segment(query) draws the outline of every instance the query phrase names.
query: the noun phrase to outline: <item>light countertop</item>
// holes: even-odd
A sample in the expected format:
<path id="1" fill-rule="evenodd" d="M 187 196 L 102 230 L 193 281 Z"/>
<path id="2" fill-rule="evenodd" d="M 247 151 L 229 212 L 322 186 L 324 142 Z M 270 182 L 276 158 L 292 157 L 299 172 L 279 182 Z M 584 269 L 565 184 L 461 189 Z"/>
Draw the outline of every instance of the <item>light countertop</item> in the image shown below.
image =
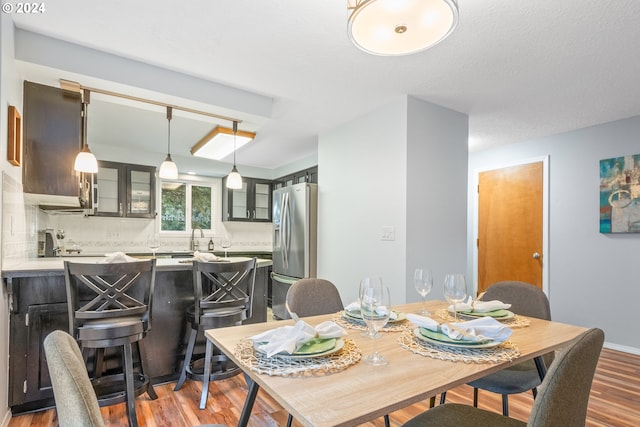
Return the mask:
<path id="1" fill-rule="evenodd" d="M 35 275 L 57 275 L 63 273 L 63 261 L 66 260 L 75 262 L 90 263 L 95 263 L 104 259 L 104 255 L 100 257 L 48 257 L 25 260 L 8 266 L 2 270 L 2 277 L 23 277 Z M 189 259 L 185 258 L 158 258 L 156 261 L 157 271 L 166 271 L 189 270 L 193 267 Z M 257 259 L 257 268 L 266 267 L 272 265 L 272 261 L 268 259 Z M 243 257 L 227 257 L 231 260 L 243 260 L 249 258 Z"/>

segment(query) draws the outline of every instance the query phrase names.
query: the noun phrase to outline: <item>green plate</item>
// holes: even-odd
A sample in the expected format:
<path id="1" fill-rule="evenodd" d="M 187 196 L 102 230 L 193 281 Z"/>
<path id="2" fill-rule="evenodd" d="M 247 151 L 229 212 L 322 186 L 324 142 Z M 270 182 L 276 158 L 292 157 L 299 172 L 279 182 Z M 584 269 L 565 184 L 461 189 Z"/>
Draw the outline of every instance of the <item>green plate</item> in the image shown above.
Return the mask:
<path id="1" fill-rule="evenodd" d="M 441 332 L 429 330 L 430 329 L 420 327 L 419 330 L 421 335 L 428 338 L 442 342 L 449 343 L 470 345 L 475 346 L 487 342 L 487 340 L 481 341 L 477 341 L 459 340 L 451 338 L 447 335 Z"/>
<path id="2" fill-rule="evenodd" d="M 362 316 L 360 310 L 344 310 L 344 316 L 348 318 L 349 319 L 362 321 Z M 393 320 L 389 319 L 388 323 L 393 323 L 402 321 L 406 320 L 406 314 L 401 312 L 398 312 L 394 310 L 392 310 L 396 315 L 396 319 Z"/>
<path id="3" fill-rule="evenodd" d="M 336 346 L 336 338 L 323 339 L 321 338 L 313 338 L 297 350 L 293 355 L 311 355 L 325 352 L 332 349 Z"/>
<path id="4" fill-rule="evenodd" d="M 498 319 L 508 319 L 513 318 L 515 314 L 509 310 L 503 309 L 486 312 L 461 311 L 458 313 L 460 314 L 473 317 L 492 317 Z"/>
<path id="5" fill-rule="evenodd" d="M 304 344 L 298 351 L 293 354 L 279 353 L 272 357 L 277 357 L 291 359 L 297 359 L 312 358 L 330 355 L 339 351 L 344 347 L 344 340 L 340 338 L 329 338 L 327 339 L 315 338 Z M 257 352 L 264 353 L 258 346 L 262 343 L 254 343 L 254 348 Z"/>

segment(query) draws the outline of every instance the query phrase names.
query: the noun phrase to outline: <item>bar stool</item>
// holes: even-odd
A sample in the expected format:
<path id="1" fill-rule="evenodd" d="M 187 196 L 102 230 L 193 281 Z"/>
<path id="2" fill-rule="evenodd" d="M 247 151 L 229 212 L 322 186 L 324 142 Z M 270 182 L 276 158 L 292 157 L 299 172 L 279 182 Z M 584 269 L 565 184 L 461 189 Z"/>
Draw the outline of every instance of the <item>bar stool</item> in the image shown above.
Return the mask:
<path id="1" fill-rule="evenodd" d="M 207 329 L 238 325 L 251 316 L 256 270 L 256 257 L 248 260 L 229 262 L 204 262 L 193 260 L 194 305 L 186 309 L 186 320 L 190 325 L 191 329 L 180 376 L 173 391 L 179 391 L 187 377 L 203 382 L 200 409 L 206 408 L 209 382 L 229 378 L 238 374 L 242 371 L 222 353 L 217 350 L 214 356 L 214 345 L 206 339 L 204 361 L 201 354 L 194 359 L 194 350 L 198 334 Z M 202 371 L 198 368 L 202 364 Z"/>
<path id="2" fill-rule="evenodd" d="M 68 306 L 70 334 L 76 339 L 83 350 L 89 348 L 95 349 L 92 383 L 101 407 L 125 401 L 129 425 L 138 426 L 135 408 L 135 397 L 146 392 L 151 399 L 157 399 L 157 395 L 149 381 L 148 371 L 143 339 L 151 326 L 151 308 L 155 281 L 156 263 L 155 259 L 143 261 L 116 263 L 85 263 L 64 261 L 64 268 Z M 122 347 L 122 368 L 116 369 L 104 360 L 105 348 Z M 132 343 L 137 343 L 137 352 L 140 360 L 140 372 L 134 374 Z"/>

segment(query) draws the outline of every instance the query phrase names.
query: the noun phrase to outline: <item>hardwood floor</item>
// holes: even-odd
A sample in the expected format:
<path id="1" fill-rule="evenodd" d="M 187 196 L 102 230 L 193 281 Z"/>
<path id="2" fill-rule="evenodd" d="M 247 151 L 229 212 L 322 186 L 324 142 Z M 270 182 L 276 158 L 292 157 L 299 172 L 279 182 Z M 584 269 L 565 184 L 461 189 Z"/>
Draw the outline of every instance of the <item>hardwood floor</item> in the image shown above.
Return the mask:
<path id="1" fill-rule="evenodd" d="M 202 411 L 198 409 L 201 388 L 199 382 L 187 381 L 179 392 L 173 392 L 173 383 L 156 386 L 158 400 L 152 401 L 145 396 L 138 398 L 136 404 L 140 426 L 161 426 L 184 427 L 216 423 L 235 427 L 248 389 L 241 375 L 228 380 L 211 383 L 207 408 Z M 630 427 L 640 425 L 640 356 L 604 349 L 600 358 L 591 392 L 586 427 Z M 267 394 L 260 391 L 249 422 L 250 427 L 269 427 L 286 425 L 287 413 Z M 58 426 L 55 410 L 47 410 L 35 413 L 16 416 L 9 422 L 9 427 L 27 427 Z M 533 401 L 529 393 L 510 397 L 510 416 L 526 421 Z M 124 404 L 101 408 L 107 427 L 127 425 Z M 428 408 L 428 400 L 390 414 L 391 426 L 398 426 L 412 417 Z M 472 404 L 472 389 L 466 385 L 447 392 L 447 402 Z M 500 395 L 480 391 L 480 407 L 497 412 L 501 411 Z M 363 425 L 367 427 L 381 427 L 385 424 L 382 418 Z M 294 426 L 301 425 L 294 420 Z"/>

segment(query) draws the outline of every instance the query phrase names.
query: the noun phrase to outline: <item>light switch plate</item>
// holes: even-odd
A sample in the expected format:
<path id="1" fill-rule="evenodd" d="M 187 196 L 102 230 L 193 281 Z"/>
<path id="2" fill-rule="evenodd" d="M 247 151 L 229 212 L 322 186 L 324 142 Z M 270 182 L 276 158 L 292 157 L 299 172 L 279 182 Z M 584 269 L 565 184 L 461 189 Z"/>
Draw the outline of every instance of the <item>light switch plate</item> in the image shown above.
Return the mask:
<path id="1" fill-rule="evenodd" d="M 383 226 L 382 229 L 382 233 L 381 240 L 386 241 L 395 241 L 396 236 L 395 227 L 393 226 Z"/>

